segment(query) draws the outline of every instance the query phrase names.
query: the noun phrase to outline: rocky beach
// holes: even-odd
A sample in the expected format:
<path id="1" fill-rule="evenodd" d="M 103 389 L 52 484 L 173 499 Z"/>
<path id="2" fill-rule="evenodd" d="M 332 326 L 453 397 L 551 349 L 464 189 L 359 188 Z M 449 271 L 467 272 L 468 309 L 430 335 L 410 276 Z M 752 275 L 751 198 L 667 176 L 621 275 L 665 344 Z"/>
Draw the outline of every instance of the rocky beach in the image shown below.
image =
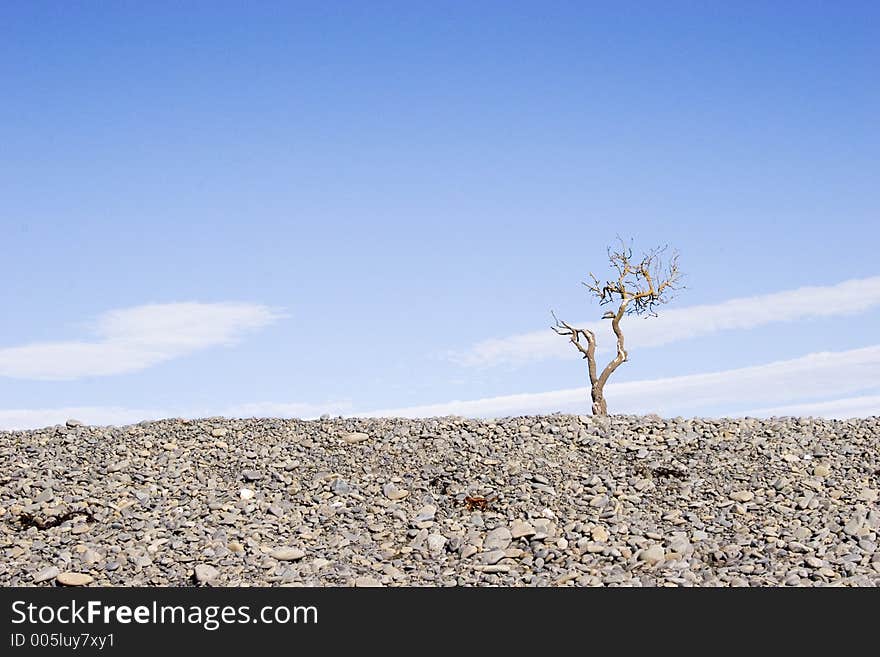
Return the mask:
<path id="1" fill-rule="evenodd" d="M 550 415 L 486 420 L 449 417 L 420 420 L 342 418 L 313 420 L 237 419 L 166 420 L 121 427 L 88 427 L 74 420 L 41 430 L 0 432 L 0 586 L 880 586 L 880 419 L 824 420 L 806 418 L 724 419 Z"/>

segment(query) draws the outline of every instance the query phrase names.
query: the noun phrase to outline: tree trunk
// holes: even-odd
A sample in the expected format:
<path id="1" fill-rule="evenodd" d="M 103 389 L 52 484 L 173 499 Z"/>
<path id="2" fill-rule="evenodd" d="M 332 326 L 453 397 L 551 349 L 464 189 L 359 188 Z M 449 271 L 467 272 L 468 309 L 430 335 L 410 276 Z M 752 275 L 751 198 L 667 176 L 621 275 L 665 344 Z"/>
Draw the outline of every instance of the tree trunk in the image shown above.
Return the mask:
<path id="1" fill-rule="evenodd" d="M 603 386 L 592 386 L 591 390 L 592 402 L 592 412 L 594 416 L 607 416 L 607 404 L 604 398 L 603 391 Z"/>

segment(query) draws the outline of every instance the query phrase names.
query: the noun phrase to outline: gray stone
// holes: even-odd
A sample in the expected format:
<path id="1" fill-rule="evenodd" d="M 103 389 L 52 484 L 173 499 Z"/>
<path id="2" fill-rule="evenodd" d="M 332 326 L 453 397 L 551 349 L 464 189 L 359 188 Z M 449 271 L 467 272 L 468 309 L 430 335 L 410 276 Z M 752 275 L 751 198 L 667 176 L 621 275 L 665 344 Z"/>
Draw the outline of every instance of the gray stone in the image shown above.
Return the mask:
<path id="1" fill-rule="evenodd" d="M 60 570 L 55 566 L 49 566 L 34 574 L 33 579 L 33 583 L 40 583 L 54 579 L 60 574 Z"/>
<path id="2" fill-rule="evenodd" d="M 504 550 L 509 546 L 512 540 L 512 535 L 510 530 L 506 527 L 499 527 L 488 532 L 484 540 L 483 546 L 484 550 Z"/>
<path id="3" fill-rule="evenodd" d="M 481 561 L 485 564 L 495 564 L 502 560 L 506 556 L 504 550 L 499 549 L 495 549 L 488 552 L 483 553 L 481 557 Z"/>
<path id="4" fill-rule="evenodd" d="M 516 539 L 533 536 L 536 532 L 533 526 L 528 522 L 521 520 L 514 520 L 509 527 L 510 534 L 512 539 Z"/>
<path id="5" fill-rule="evenodd" d="M 414 522 L 418 523 L 427 522 L 432 522 L 434 519 L 437 511 L 437 507 L 431 504 L 427 504 L 420 509 L 414 518 Z"/>

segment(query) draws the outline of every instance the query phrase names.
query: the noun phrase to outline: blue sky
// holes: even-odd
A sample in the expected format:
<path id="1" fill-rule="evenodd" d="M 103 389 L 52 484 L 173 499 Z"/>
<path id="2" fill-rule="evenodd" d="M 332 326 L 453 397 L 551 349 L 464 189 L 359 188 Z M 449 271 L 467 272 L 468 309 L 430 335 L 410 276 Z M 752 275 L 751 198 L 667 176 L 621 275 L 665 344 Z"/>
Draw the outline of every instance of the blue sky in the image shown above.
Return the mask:
<path id="1" fill-rule="evenodd" d="M 491 414 L 587 410 L 584 362 L 549 329 L 551 309 L 573 323 L 597 321 L 601 313 L 579 282 L 606 269 L 605 247 L 620 233 L 642 248 L 667 243 L 679 250 L 687 287 L 658 320 L 625 319 L 633 337 L 630 360 L 615 373 L 607 392 L 609 411 L 676 415 L 767 414 L 880 415 L 880 205 L 877 154 L 880 150 L 880 7 L 869 2 L 433 3 L 5 3 L 0 10 L 0 303 L 0 427 L 41 426 L 73 414 L 100 424 L 168 415 Z"/>

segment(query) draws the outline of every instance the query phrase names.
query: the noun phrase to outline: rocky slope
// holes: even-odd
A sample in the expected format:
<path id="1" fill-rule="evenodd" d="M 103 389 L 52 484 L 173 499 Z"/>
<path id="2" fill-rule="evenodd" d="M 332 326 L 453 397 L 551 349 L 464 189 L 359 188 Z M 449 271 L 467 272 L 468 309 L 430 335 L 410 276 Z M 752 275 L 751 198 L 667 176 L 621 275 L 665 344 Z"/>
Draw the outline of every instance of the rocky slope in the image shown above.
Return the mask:
<path id="1" fill-rule="evenodd" d="M 880 585 L 880 502 L 880 418 L 845 421 L 799 419 L 721 420 L 618 416 L 602 420 L 583 416 L 555 415 L 487 421 L 461 419 L 169 420 L 122 427 L 59 426 L 36 431 L 0 433 L 0 585 L 300 585 L 332 586 L 409 585 L 591 586 Z"/>

